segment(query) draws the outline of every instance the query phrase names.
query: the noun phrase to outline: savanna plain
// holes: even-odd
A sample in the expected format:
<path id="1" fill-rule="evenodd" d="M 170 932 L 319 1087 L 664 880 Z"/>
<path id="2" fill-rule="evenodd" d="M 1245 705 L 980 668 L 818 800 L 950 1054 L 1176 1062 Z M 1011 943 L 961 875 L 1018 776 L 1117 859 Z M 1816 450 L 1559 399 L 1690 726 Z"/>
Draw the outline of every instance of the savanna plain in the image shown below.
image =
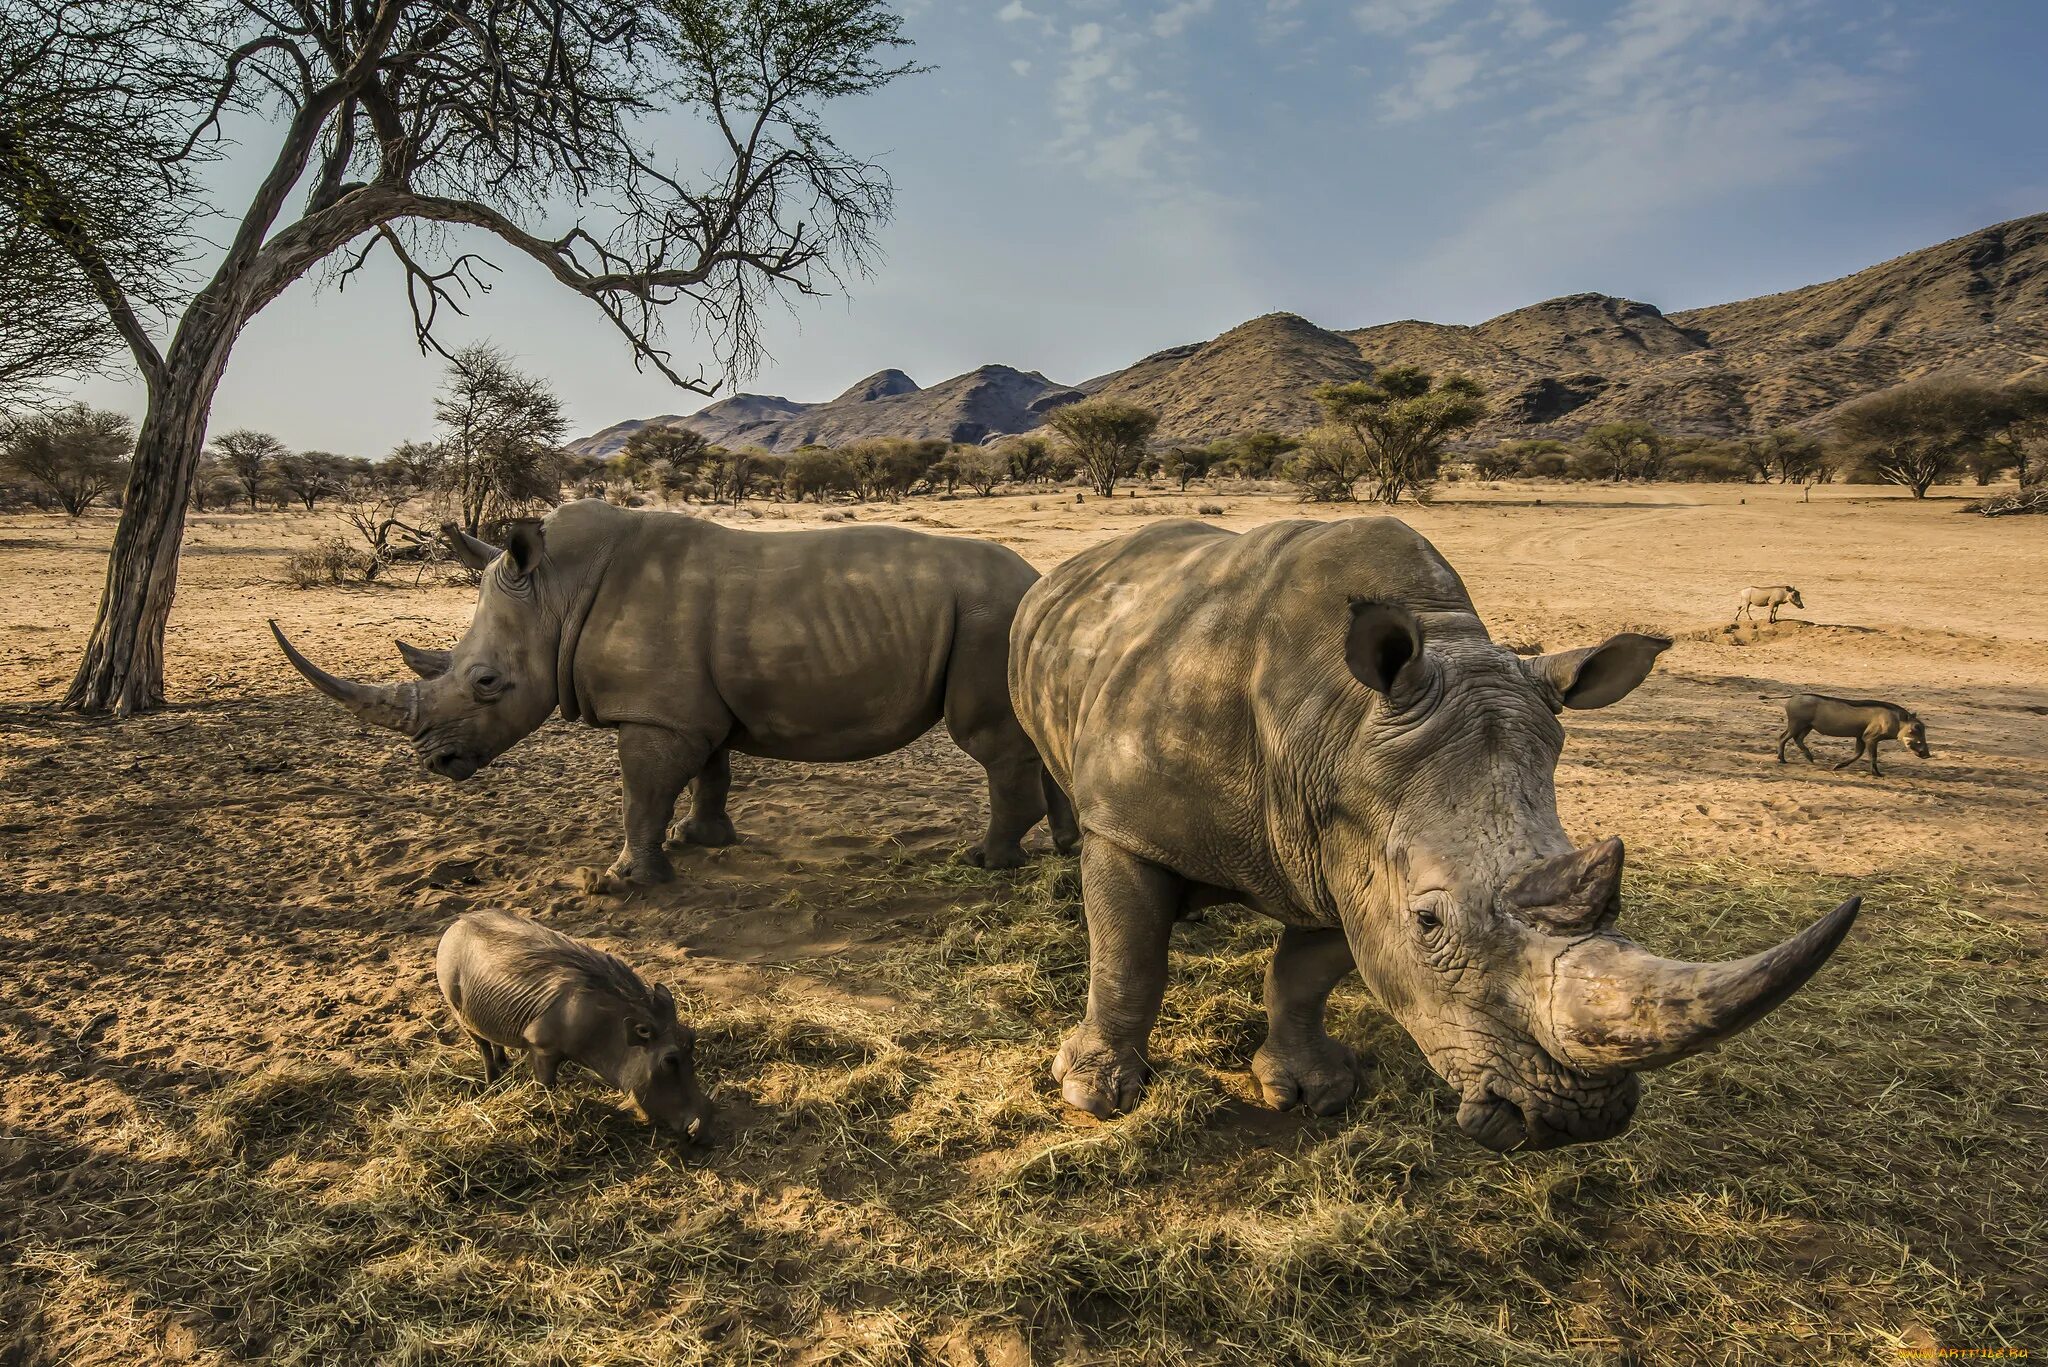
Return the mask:
<path id="1" fill-rule="evenodd" d="M 1646 686 L 1609 710 L 1569 714 L 1559 808 L 1575 839 L 1620 835 L 1631 849 L 1623 927 L 1660 953 L 1723 958 L 1770 945 L 1853 891 L 1867 898 L 1859 927 L 1811 986 L 1730 1045 L 1651 1077 L 1633 1130 L 1606 1144 L 1499 1158 L 1456 1134 L 1451 1094 L 1356 985 L 1338 990 L 1331 1025 L 1369 1060 L 1359 1101 L 1329 1120 L 1264 1109 L 1245 1070 L 1263 1029 L 1258 987 L 1275 926 L 1234 907 L 1180 925 L 1149 1095 L 1133 1115 L 1104 1123 L 1060 1106 L 1047 1061 L 1084 1003 L 1086 942 L 1071 859 L 991 874 L 952 859 L 981 829 L 981 772 L 939 732 L 879 761 L 834 767 L 735 760 L 736 847 L 672 846 L 677 882 L 620 894 L 597 875 L 617 851 L 619 790 L 612 737 L 555 721 L 460 787 L 306 689 L 268 640 L 272 616 L 322 665 L 360 678 L 401 678 L 391 637 L 444 646 L 466 626 L 475 592 L 455 579 L 293 590 L 281 562 L 336 530 L 325 515 L 193 515 L 167 647 L 171 709 L 115 724 L 55 712 L 95 608 L 113 517 L 10 516 L 0 536 L 0 1362 L 785 1363 L 1888 1363 L 1949 1349 L 2048 1351 L 2048 914 L 2048 519 L 1986 519 L 1868 487 L 1459 485 L 1429 507 L 1401 510 L 1461 571 L 1496 639 L 1554 651 L 1634 628 L 1677 638 Z M 451 917 L 473 907 L 508 907 L 610 948 L 675 989 L 722 1109 L 717 1144 L 695 1151 L 664 1141 L 586 1073 L 550 1096 L 521 1068 L 488 1089 L 434 989 L 433 942 Z M 1043 569 L 1087 545 L 1212 501 L 1238 530 L 1278 517 L 1356 515 L 1257 492 L 1188 498 L 1163 489 L 1076 505 L 1070 491 L 865 506 L 855 516 L 1005 541 Z M 1887 746 L 1884 777 L 1830 767 L 1850 742 L 1813 739 L 1823 764 L 1777 763 L 1778 695 L 1806 689 L 1903 702 L 1927 721 L 1931 760 Z M 1726 630 L 1742 586 L 1792 582 L 1809 606 L 1776 626 Z M 825 510 L 761 504 L 750 530 L 814 525 Z"/>

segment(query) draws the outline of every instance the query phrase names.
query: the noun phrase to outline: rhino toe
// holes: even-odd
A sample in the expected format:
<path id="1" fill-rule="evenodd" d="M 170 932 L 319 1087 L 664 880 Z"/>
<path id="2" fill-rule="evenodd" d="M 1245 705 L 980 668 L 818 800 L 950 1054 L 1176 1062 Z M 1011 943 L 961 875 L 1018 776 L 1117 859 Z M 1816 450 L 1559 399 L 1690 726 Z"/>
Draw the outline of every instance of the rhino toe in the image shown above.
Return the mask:
<path id="1" fill-rule="evenodd" d="M 1116 1049 L 1099 1041 L 1083 1026 L 1067 1039 L 1053 1061 L 1053 1075 L 1060 1084 L 1064 1103 L 1103 1119 L 1133 1109 L 1141 1099 L 1150 1070 L 1142 1052 Z"/>
<path id="2" fill-rule="evenodd" d="M 683 823 L 682 832 L 683 840 L 695 845 L 707 847 L 725 847 L 737 843 L 738 838 L 734 825 L 728 817 L 721 816 L 714 818 L 691 818 Z"/>
<path id="3" fill-rule="evenodd" d="M 1335 1040 L 1324 1040 L 1288 1053 L 1274 1048 L 1271 1043 L 1261 1046 L 1250 1067 L 1265 1102 L 1276 1110 L 1289 1110 L 1298 1106 L 1323 1117 L 1341 1111 L 1356 1095 L 1359 1083 L 1359 1062 L 1354 1051 Z"/>

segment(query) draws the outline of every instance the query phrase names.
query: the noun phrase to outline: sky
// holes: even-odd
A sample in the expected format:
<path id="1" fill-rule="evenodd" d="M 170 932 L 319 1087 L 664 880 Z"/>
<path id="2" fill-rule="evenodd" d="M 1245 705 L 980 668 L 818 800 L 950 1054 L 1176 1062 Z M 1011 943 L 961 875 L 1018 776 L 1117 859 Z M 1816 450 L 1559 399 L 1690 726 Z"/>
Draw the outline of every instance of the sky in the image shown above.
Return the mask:
<path id="1" fill-rule="evenodd" d="M 1340 329 L 1410 317 L 1469 324 L 1547 297 L 1594 290 L 1680 310 L 1827 280 L 1998 221 L 2048 210 L 2048 3 L 2032 0 L 1907 4 L 1838 0 L 900 0 L 906 31 L 930 71 L 825 111 L 844 147 L 880 159 L 897 185 L 896 213 L 874 272 L 834 298 L 798 300 L 767 327 L 769 360 L 736 388 L 820 401 L 887 366 L 926 384 L 996 361 L 1073 383 L 1279 309 Z M 255 426 L 298 448 L 373 456 L 428 432 L 443 363 L 417 349 L 397 271 L 378 265 L 339 291 L 310 276 L 265 310 L 242 335 L 214 409 L 213 432 Z M 486 238 L 475 243 L 505 269 L 446 342 L 493 341 L 562 394 L 575 434 L 707 402 L 635 367 L 596 309 Z M 248 193 L 269 156 L 261 127 L 247 127 L 216 179 L 223 206 Z M 137 386 L 112 378 L 86 382 L 85 398 L 140 414 Z M 681 369 L 712 361 L 685 315 L 674 315 L 670 334 Z"/>

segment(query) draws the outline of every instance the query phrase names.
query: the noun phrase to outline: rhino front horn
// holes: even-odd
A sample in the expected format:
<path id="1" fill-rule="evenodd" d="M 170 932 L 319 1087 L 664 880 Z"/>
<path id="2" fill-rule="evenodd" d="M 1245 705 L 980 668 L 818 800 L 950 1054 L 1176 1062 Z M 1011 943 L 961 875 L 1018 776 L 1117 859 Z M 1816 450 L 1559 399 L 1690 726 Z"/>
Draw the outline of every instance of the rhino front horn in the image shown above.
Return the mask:
<path id="1" fill-rule="evenodd" d="M 444 522 L 441 526 L 441 531 L 457 560 L 467 568 L 476 571 L 481 571 L 502 552 L 500 548 L 470 535 L 454 522 Z"/>
<path id="2" fill-rule="evenodd" d="M 1583 1071 L 1660 1068 L 1718 1044 L 1751 1025 L 1805 984 L 1838 947 L 1857 917 L 1861 897 L 1852 897 L 1798 934 L 1772 948 L 1738 961 L 1702 964 L 1663 959 L 1616 935 L 1596 935 L 1569 946 L 1557 957 L 1549 985 L 1550 1035 L 1560 1061 Z"/>
<path id="3" fill-rule="evenodd" d="M 415 685 L 391 686 L 369 685 L 331 675 L 306 659 L 290 642 L 273 619 L 269 626 L 287 659 L 316 689 L 339 702 L 363 721 L 411 736 L 415 733 L 418 701 Z"/>

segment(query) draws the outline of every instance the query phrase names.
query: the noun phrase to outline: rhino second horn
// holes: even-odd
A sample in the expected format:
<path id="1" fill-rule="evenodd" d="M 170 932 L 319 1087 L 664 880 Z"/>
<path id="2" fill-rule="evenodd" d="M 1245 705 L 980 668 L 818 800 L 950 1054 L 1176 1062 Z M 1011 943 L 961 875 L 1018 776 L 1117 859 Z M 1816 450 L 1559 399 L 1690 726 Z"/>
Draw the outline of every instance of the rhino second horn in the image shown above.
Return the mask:
<path id="1" fill-rule="evenodd" d="M 1608 923 L 1618 914 L 1625 848 L 1618 837 L 1610 837 L 1587 848 L 1533 863 L 1511 880 L 1501 892 L 1502 901 L 1519 915 L 1559 930 L 1587 930 Z"/>
<path id="2" fill-rule="evenodd" d="M 390 686 L 370 685 L 334 676 L 314 665 L 293 646 L 273 619 L 268 624 L 287 659 L 316 689 L 339 702 L 363 721 L 411 736 L 416 733 L 418 702 L 416 685 Z"/>
<path id="3" fill-rule="evenodd" d="M 470 535 L 454 522 L 443 522 L 441 530 L 457 560 L 470 570 L 480 571 L 502 553 L 500 548 Z"/>
<path id="4" fill-rule="evenodd" d="M 437 678 L 446 673 L 452 664 L 452 651 L 416 647 L 402 639 L 396 639 L 395 644 L 406 665 L 416 674 L 425 679 Z"/>
<path id="5" fill-rule="evenodd" d="M 1860 897 L 1852 897 L 1798 934 L 1772 948 L 1737 961 L 1702 964 L 1663 959 L 1618 936 L 1592 936 L 1559 954 L 1549 985 L 1550 1032 L 1559 1059 L 1583 1071 L 1657 1068 L 1717 1045 L 1757 1021 L 1809 980 L 1846 936 L 1860 909 Z"/>

